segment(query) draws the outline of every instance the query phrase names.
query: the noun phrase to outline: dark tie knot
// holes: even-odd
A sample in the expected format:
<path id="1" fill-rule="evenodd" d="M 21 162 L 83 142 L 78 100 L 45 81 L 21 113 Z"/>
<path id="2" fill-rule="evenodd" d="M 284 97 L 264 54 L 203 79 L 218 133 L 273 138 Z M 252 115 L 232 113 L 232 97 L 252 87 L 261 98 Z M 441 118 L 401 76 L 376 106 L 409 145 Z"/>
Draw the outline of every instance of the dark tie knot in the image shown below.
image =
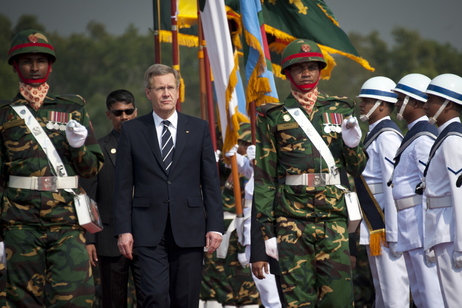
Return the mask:
<path id="1" fill-rule="evenodd" d="M 170 125 L 170 121 L 166 120 L 164 120 L 163 119 L 162 124 L 167 127 Z"/>

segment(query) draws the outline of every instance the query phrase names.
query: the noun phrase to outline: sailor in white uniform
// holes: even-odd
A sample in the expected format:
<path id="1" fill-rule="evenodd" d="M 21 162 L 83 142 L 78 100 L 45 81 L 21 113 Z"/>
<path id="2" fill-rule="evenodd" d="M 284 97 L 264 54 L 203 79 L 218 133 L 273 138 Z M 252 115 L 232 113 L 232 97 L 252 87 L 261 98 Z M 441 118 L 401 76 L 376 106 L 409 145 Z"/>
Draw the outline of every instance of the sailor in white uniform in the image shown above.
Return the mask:
<path id="1" fill-rule="evenodd" d="M 382 232 L 387 240 L 382 242 L 381 253 L 374 252 L 371 241 L 373 232 L 369 229 L 369 225 L 364 218 L 360 228 L 360 244 L 367 245 L 368 257 L 375 290 L 375 307 L 409 307 L 409 282 L 404 259 L 401 253 L 397 252 L 398 231 L 397 218 L 397 212 L 392 194 L 392 189 L 386 185 L 391 177 L 394 165 L 394 158 L 403 137 L 397 125 L 391 120 L 390 115 L 397 100 L 397 94 L 391 91 L 397 86 L 391 79 L 381 76 L 377 76 L 366 81 L 362 86 L 359 97 L 361 101 L 359 105 L 361 114 L 360 120 L 369 122 L 369 132 L 364 142 L 368 157 L 368 161 L 362 176 L 380 209 L 379 210 L 384 218 L 384 230 L 373 230 Z"/>
<path id="2" fill-rule="evenodd" d="M 414 73 L 405 76 L 398 82 L 396 87 L 393 91 L 398 94 L 398 101 L 396 105 L 398 113 L 396 117 L 400 120 L 404 119 L 408 125 L 408 132 L 403 140 L 395 158 L 395 165 L 391 185 L 398 212 L 398 238 L 397 251 L 403 252 L 409 279 L 412 297 L 417 307 L 444 307 L 440 284 L 437 275 L 436 263 L 433 252 L 424 253 L 424 210 L 422 196 L 415 193 L 415 187 L 422 181 L 424 169 L 427 162 L 430 150 L 438 134 L 436 127 L 428 122 L 423 106 L 427 99 L 425 92 L 431 80 L 426 76 Z"/>
<path id="3" fill-rule="evenodd" d="M 445 307 L 461 307 L 462 285 L 462 189 L 456 187 L 456 182 L 462 171 L 462 124 L 460 118 L 462 106 L 462 77 L 452 74 L 443 74 L 434 78 L 430 83 L 426 91 L 428 99 L 424 106 L 431 123 L 437 123 L 439 134 L 430 152 L 421 187 L 424 191 L 427 206 L 425 219 L 425 249 L 434 249 L 436 258 L 438 277 L 440 281 Z"/>

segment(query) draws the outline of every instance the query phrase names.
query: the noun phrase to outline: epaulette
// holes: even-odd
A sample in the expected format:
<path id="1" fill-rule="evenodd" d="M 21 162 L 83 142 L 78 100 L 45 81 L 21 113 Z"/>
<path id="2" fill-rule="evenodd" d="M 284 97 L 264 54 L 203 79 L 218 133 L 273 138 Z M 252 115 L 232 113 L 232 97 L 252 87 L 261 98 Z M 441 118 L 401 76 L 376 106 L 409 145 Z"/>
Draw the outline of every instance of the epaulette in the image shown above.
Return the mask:
<path id="1" fill-rule="evenodd" d="M 281 103 L 269 103 L 262 105 L 258 106 L 256 112 L 257 110 L 257 115 L 261 116 L 265 116 L 269 110 L 279 107 L 281 107 L 284 105 Z"/>
<path id="2" fill-rule="evenodd" d="M 6 105 L 11 103 L 11 101 L 9 100 L 0 100 L 0 106 Z"/>
<path id="3" fill-rule="evenodd" d="M 63 95 L 57 95 L 56 98 L 73 102 L 83 106 L 83 105 L 87 104 L 86 103 L 85 99 L 81 96 L 77 94 L 65 94 Z"/>
<path id="4" fill-rule="evenodd" d="M 330 96 L 325 93 L 320 92 L 318 98 L 321 100 L 332 101 L 341 102 L 346 104 L 351 108 L 352 108 L 356 105 L 355 101 L 350 98 L 346 96 Z"/>

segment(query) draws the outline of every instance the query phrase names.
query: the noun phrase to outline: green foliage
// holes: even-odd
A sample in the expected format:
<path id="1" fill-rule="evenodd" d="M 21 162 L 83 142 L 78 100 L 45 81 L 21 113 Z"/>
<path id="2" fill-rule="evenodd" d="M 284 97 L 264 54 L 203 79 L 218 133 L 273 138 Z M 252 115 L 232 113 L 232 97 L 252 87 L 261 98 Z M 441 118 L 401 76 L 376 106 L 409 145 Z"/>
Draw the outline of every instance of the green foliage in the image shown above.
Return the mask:
<path id="1" fill-rule="evenodd" d="M 84 97 L 98 137 L 105 135 L 111 128 L 111 124 L 105 117 L 105 101 L 107 94 L 116 89 L 125 88 L 134 94 L 140 116 L 151 111 L 150 102 L 145 98 L 143 76 L 146 69 L 154 63 L 154 42 L 152 33 L 140 33 L 133 25 L 129 25 L 122 35 L 110 35 L 103 24 L 93 21 L 88 23 L 86 34 L 74 34 L 64 37 L 54 32 L 47 32 L 34 15 L 22 15 L 15 26 L 5 15 L 0 14 L 0 26 L 3 30 L 0 35 L 0 79 L 2 86 L 0 93 L 0 99 L 11 99 L 16 95 L 18 87 L 18 79 L 11 66 L 7 64 L 7 54 L 12 36 L 21 30 L 33 28 L 46 32 L 54 46 L 57 56 L 49 82 L 52 92 L 58 94 L 75 93 Z M 344 95 L 355 99 L 363 82 L 371 77 L 379 75 L 387 76 L 397 81 L 406 74 L 416 72 L 422 73 L 432 78 L 439 74 L 451 72 L 462 76 L 462 53 L 452 46 L 424 39 L 416 32 L 401 28 L 397 28 L 392 31 L 394 42 L 385 42 L 376 31 L 364 36 L 357 33 L 349 33 L 350 39 L 358 51 L 376 70 L 372 72 L 365 70 L 357 63 L 344 57 L 336 56 L 337 65 L 330 80 L 320 82 L 320 89 L 331 95 Z M 180 70 L 185 83 L 185 101 L 181 106 L 181 112 L 201 117 L 200 100 L 200 87 L 198 49 L 194 48 L 180 47 Z M 284 99 L 290 90 L 289 83 L 276 78 L 276 86 L 280 97 Z M 171 44 L 162 44 L 162 62 L 171 66 Z"/>

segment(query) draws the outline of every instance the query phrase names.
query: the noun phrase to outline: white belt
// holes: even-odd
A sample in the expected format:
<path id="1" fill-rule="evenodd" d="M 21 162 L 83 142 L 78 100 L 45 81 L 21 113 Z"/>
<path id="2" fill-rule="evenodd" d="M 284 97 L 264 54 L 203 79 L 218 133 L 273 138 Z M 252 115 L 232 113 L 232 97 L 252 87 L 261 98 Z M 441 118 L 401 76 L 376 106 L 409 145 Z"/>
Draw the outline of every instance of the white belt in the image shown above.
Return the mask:
<path id="1" fill-rule="evenodd" d="M 340 185 L 340 178 L 339 173 L 335 174 L 327 173 L 305 173 L 298 175 L 286 175 L 285 180 L 285 184 L 293 186 L 296 185 L 302 185 L 306 186 L 315 187 L 331 185 Z"/>
<path id="2" fill-rule="evenodd" d="M 58 191 L 58 189 L 73 189 L 78 188 L 78 176 L 58 177 L 51 176 L 47 177 L 35 177 L 37 176 L 25 177 L 9 175 L 9 181 L 8 186 L 12 188 L 26 189 L 42 191 Z"/>
<path id="3" fill-rule="evenodd" d="M 452 197 L 450 196 L 444 196 L 440 197 L 427 197 L 426 201 L 427 205 L 427 207 L 432 209 L 434 208 L 438 208 L 451 207 L 452 205 Z"/>
<path id="4" fill-rule="evenodd" d="M 244 208 L 250 208 L 252 205 L 252 200 L 250 199 L 245 199 L 244 202 Z"/>
<path id="5" fill-rule="evenodd" d="M 422 203 L 422 196 L 420 195 L 412 195 L 414 196 L 406 197 L 401 199 L 395 200 L 395 203 L 398 211 L 403 210 L 408 208 L 413 207 L 417 205 Z"/>
<path id="6" fill-rule="evenodd" d="M 378 194 L 384 193 L 383 192 L 383 183 L 377 183 L 373 184 L 368 184 L 369 189 L 373 195 Z"/>

